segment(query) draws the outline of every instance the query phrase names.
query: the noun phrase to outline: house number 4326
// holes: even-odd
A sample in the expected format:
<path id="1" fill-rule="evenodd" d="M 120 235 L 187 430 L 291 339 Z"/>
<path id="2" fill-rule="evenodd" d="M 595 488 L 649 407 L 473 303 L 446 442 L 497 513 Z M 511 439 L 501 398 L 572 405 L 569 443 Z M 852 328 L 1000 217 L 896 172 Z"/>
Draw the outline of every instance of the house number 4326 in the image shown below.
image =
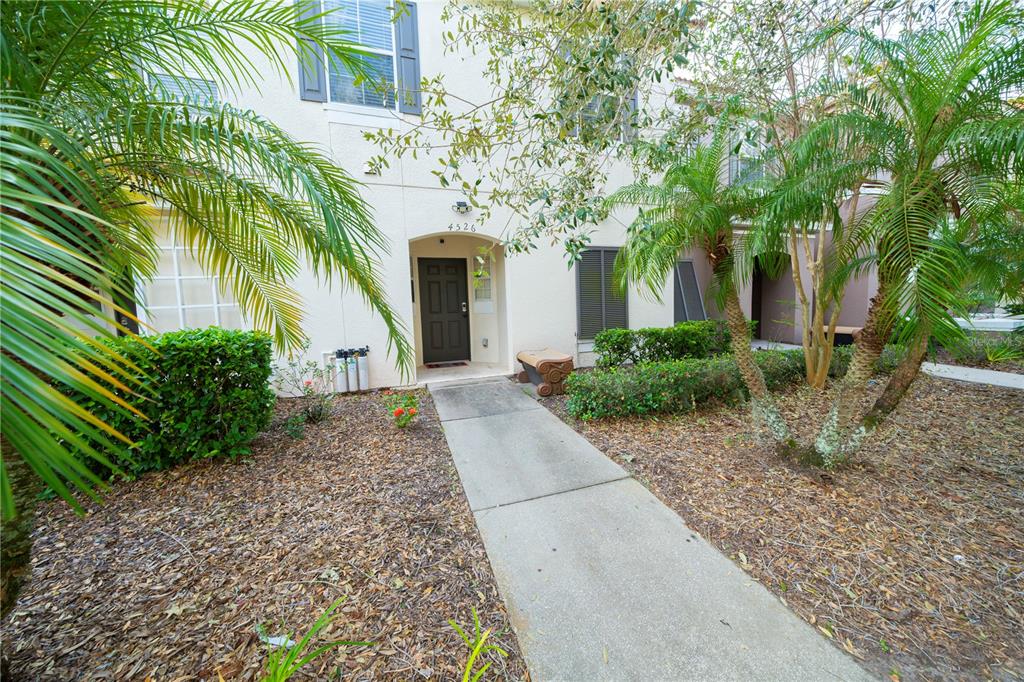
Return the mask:
<path id="1" fill-rule="evenodd" d="M 453 223 L 449 224 L 448 229 L 449 231 L 462 232 L 476 232 L 477 230 L 475 223 L 466 222 L 464 223 Z"/>

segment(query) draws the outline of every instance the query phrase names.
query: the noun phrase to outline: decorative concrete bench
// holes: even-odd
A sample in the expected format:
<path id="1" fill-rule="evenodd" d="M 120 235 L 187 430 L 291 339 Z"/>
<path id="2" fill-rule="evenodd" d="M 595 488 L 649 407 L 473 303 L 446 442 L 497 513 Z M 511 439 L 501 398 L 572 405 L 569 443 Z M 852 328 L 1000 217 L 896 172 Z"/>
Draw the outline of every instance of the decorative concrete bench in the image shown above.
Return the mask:
<path id="1" fill-rule="evenodd" d="M 573 360 L 571 356 L 549 348 L 539 350 L 532 350 L 522 351 L 517 354 L 517 360 L 522 363 L 524 369 L 516 375 L 520 383 L 532 383 L 537 385 L 537 394 L 543 397 L 565 393 L 564 380 L 573 369 Z"/>
<path id="2" fill-rule="evenodd" d="M 839 326 L 837 325 L 835 329 L 835 340 L 837 345 L 849 345 L 855 342 L 857 334 L 861 331 L 861 327 L 855 326 Z M 829 327 L 825 326 L 824 330 L 827 335 L 828 328 Z"/>

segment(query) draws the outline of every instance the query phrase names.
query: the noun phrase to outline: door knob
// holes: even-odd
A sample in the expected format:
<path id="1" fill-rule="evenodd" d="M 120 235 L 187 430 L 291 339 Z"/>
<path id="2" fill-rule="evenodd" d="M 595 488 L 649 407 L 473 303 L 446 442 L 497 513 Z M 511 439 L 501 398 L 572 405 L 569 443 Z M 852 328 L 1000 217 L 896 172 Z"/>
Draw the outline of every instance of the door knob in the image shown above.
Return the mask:
<path id="1" fill-rule="evenodd" d="M 464 314 L 468 311 L 467 302 L 462 302 L 461 305 L 461 309 Z"/>

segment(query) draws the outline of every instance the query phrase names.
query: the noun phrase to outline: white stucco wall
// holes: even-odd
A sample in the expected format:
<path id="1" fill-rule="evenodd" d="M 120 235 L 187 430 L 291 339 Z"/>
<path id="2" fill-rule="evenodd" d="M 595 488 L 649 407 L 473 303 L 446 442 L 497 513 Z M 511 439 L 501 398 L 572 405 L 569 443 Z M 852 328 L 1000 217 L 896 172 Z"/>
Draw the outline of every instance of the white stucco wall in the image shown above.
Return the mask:
<path id="1" fill-rule="evenodd" d="M 478 242 L 448 228 L 453 224 L 474 222 L 475 215 L 459 216 L 451 206 L 463 196 L 458 190 L 441 188 L 430 170 L 436 167 L 436 158 L 424 155 L 395 160 L 378 175 L 365 175 L 362 167 L 379 149 L 364 139 L 364 132 L 376 128 L 400 128 L 418 120 L 380 109 L 301 101 L 296 83 L 276 74 L 272 66 L 253 54 L 258 71 L 267 76 L 257 87 L 234 92 L 220 84 L 222 99 L 251 110 L 275 122 L 295 138 L 319 146 L 363 185 L 362 195 L 373 208 L 376 221 L 390 243 L 390 253 L 382 254 L 379 271 L 391 303 L 403 322 L 414 347 L 420 345 L 418 319 L 410 290 L 411 258 L 457 251 L 462 258 Z M 549 346 L 574 354 L 587 348 L 577 344 L 576 276 L 560 246 L 544 246 L 527 255 L 509 255 L 495 259 L 495 314 L 472 314 L 471 328 L 473 360 L 512 367 L 518 350 Z M 380 387 L 408 383 L 415 377 L 401 375 L 386 353 L 388 333 L 357 292 L 324 285 L 307 268 L 292 284 L 303 298 L 304 324 L 314 355 L 340 348 L 370 346 L 370 384 Z M 444 72 L 447 83 L 474 99 L 490 88 L 481 75 L 485 56 L 464 58 L 442 52 L 441 0 L 419 0 L 418 11 L 421 74 L 425 77 Z M 673 324 L 672 291 L 667 281 L 661 303 L 634 291 L 629 293 L 628 306 L 630 327 L 665 326 Z M 621 246 L 630 214 L 620 212 L 595 231 L 592 242 L 594 246 Z M 485 226 L 476 225 L 475 239 L 500 241 L 509 216 L 498 213 Z M 609 185 L 618 186 L 631 180 L 626 166 L 613 167 Z M 297 59 L 287 46 L 282 46 L 290 76 L 297 73 Z M 702 257 L 698 253 L 698 275 L 703 292 L 706 282 Z M 585 352 L 576 359 L 587 365 L 593 357 Z M 482 337 L 488 337 L 488 348 L 482 346 Z M 445 248 L 436 242 L 445 236 Z"/>

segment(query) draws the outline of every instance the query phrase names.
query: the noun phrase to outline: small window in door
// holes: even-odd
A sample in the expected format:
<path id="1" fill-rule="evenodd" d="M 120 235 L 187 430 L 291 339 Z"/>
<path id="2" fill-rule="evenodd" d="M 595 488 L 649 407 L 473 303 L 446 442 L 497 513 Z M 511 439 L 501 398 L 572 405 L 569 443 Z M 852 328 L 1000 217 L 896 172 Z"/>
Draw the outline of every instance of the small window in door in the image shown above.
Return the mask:
<path id="1" fill-rule="evenodd" d="M 677 264 L 674 274 L 674 323 L 696 320 L 706 320 L 706 313 L 698 285 L 694 267 L 692 261 L 681 261 Z"/>
<path id="2" fill-rule="evenodd" d="M 478 253 L 473 257 L 472 266 L 474 312 L 481 314 L 490 314 L 494 312 L 493 303 L 493 261 L 489 253 Z"/>

